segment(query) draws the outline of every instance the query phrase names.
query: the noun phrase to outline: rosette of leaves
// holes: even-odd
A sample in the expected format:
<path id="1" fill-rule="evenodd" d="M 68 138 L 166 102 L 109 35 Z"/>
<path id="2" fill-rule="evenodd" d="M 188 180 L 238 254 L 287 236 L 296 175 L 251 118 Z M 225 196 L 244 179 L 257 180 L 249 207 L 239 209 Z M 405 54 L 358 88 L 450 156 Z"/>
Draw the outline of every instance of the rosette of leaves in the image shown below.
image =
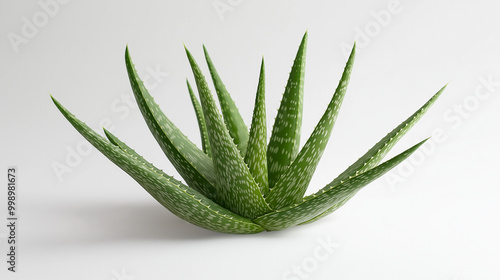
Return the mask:
<path id="1" fill-rule="evenodd" d="M 52 97 L 56 106 L 71 124 L 96 148 L 139 183 L 152 197 L 177 216 L 195 225 L 217 232 L 245 234 L 281 230 L 297 225 L 313 222 L 326 216 L 341 207 L 361 189 L 406 159 L 426 141 L 424 140 L 381 164 L 382 159 L 396 143 L 424 114 L 440 95 L 444 87 L 412 115 L 391 131 L 344 171 L 323 188 L 311 195 L 304 195 L 329 139 L 348 85 L 355 57 L 355 44 L 351 52 L 338 85 L 324 113 L 304 145 L 299 149 L 301 129 L 307 32 L 303 37 L 296 55 L 269 140 L 267 136 L 265 97 L 265 83 L 264 60 L 262 60 L 250 130 L 245 124 L 234 102 L 222 81 L 205 47 L 204 52 L 212 80 L 220 105 L 220 111 L 205 78 L 191 53 L 186 48 L 186 54 L 192 70 L 198 93 L 198 98 L 187 81 L 187 87 L 198 121 L 202 146 L 201 150 L 183 134 L 159 108 L 139 77 L 133 64 L 127 47 L 125 54 L 126 67 L 134 95 L 141 112 L 150 130 L 161 148 L 182 178 L 183 182 L 173 178 L 147 161 L 109 131 L 104 130 L 105 137 L 93 131 Z"/>

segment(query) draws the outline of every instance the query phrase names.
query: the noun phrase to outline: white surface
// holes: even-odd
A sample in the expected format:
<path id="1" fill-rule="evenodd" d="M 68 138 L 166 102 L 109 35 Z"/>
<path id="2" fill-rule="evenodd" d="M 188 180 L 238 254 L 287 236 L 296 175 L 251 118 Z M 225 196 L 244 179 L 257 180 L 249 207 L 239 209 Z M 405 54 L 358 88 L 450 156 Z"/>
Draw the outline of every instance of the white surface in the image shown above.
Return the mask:
<path id="1" fill-rule="evenodd" d="M 500 80 L 500 6 L 494 1 L 379 1 L 211 1 L 70 1 L 52 9 L 53 15 L 15 50 L 9 40 L 10 32 L 22 36 L 23 18 L 43 20 L 43 10 L 38 1 L 3 1 L 0 10 L 0 82 L 2 97 L 0 114 L 2 174 L 10 164 L 19 167 L 19 273 L 6 272 L 6 263 L 0 265 L 0 279 L 370 279 L 432 279 L 441 280 L 500 279 L 500 237 L 499 145 L 500 83 L 486 88 L 480 79 Z M 397 145 L 393 154 L 440 130 L 442 136 L 433 138 L 424 159 L 416 158 L 367 187 L 340 210 L 320 222 L 283 231 L 244 236 L 213 233 L 185 223 L 159 205 L 129 177 L 94 150 L 71 163 L 65 158 L 85 142 L 53 106 L 49 93 L 96 130 L 102 120 L 110 122 L 115 133 L 151 161 L 171 173 L 175 173 L 150 134 L 136 106 L 123 101 L 131 97 L 122 54 L 127 43 L 141 76 L 151 75 L 151 68 L 169 74 L 150 79 L 153 95 L 170 118 L 196 143 L 200 142 L 184 79 L 192 79 L 183 48 L 184 42 L 204 68 L 201 45 L 205 44 L 248 124 L 250 120 L 261 55 L 266 59 L 268 121 L 271 126 L 297 48 L 304 31 L 309 31 L 305 93 L 303 136 L 308 137 L 336 86 L 346 59 L 341 48 L 357 39 L 359 50 L 349 88 L 329 146 L 312 182 L 310 191 L 322 187 L 422 104 L 443 85 L 450 82 L 446 92 L 416 127 Z M 52 165 L 57 163 L 74 165 L 58 179 Z M 390 21 L 377 23 L 374 14 L 393 9 Z M 0 195 L 0 218 L 5 221 L 6 195 L 4 187 Z M 6 255 L 6 227 L 0 227 L 1 255 Z M 230 3 L 231 9 L 219 15 L 214 7 L 215 3 Z M 357 32 L 369 28 L 370 37 L 361 39 Z M 461 114 L 455 111 L 458 105 L 466 106 Z"/>

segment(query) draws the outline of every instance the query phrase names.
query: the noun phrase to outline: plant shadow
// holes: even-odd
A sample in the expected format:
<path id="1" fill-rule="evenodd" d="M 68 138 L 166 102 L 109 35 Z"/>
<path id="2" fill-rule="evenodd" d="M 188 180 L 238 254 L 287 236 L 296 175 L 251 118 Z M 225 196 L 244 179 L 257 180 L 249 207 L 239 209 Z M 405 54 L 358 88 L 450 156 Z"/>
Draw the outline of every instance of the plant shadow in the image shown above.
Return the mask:
<path id="1" fill-rule="evenodd" d="M 57 233 L 59 242 L 64 239 L 67 246 L 73 241 L 93 243 L 98 242 L 102 243 L 157 240 L 170 240 L 178 242 L 198 240 L 244 238 L 254 238 L 258 235 L 261 238 L 279 238 L 284 232 L 264 232 L 260 234 L 228 234 L 210 231 L 191 224 L 175 216 L 162 206 L 158 204 L 149 202 L 120 203 L 94 202 L 85 205 L 77 204 L 53 206 L 47 211 L 52 212 L 51 216 L 58 215 L 58 221 L 66 224 L 64 231 Z"/>

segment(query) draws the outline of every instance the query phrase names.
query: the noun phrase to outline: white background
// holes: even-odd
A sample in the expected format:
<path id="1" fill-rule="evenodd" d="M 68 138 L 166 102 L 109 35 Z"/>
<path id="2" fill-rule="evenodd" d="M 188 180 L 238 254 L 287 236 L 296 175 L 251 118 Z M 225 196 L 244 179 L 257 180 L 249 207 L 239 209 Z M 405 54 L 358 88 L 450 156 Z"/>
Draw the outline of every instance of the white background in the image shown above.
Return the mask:
<path id="1" fill-rule="evenodd" d="M 12 165 L 19 167 L 18 216 L 18 273 L 7 272 L 7 227 L 0 227 L 0 279 L 116 279 L 430 279 L 443 280 L 500 279 L 500 226 L 499 156 L 500 86 L 500 8 L 496 1 L 290 1 L 201 0 L 193 1 L 6 1 L 0 3 L 0 74 L 1 173 Z M 193 81 L 182 44 L 186 44 L 206 71 L 201 48 L 204 43 L 248 125 L 250 121 L 261 55 L 266 59 L 268 124 L 270 130 L 300 38 L 307 29 L 309 36 L 304 104 L 303 138 L 307 138 L 332 95 L 346 60 L 345 50 L 357 40 L 358 52 L 350 85 L 331 140 L 308 192 L 321 188 L 427 100 L 443 85 L 450 82 L 443 96 L 395 148 L 392 155 L 433 134 L 438 133 L 418 156 L 409 159 L 398 169 L 371 184 L 337 212 L 319 222 L 282 231 L 240 236 L 215 233 L 184 223 L 153 200 L 139 185 L 88 145 L 53 106 L 49 93 L 96 130 L 104 125 L 156 165 L 177 176 L 149 132 L 136 106 L 127 102 L 132 98 L 123 57 L 127 43 L 141 77 L 148 77 L 151 92 L 167 115 L 196 143 L 200 143 L 194 114 L 187 94 L 185 79 Z M 0 193 L 0 218 L 6 222 L 6 180 Z"/>

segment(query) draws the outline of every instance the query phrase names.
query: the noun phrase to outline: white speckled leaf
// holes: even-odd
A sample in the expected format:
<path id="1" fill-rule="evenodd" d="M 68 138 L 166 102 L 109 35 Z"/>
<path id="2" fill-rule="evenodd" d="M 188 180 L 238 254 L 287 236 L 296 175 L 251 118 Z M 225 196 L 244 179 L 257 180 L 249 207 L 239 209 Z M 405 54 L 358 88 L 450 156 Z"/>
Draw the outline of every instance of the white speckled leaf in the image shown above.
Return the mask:
<path id="1" fill-rule="evenodd" d="M 265 195 L 269 189 L 268 184 L 267 157 L 267 135 L 266 118 L 265 95 L 265 74 L 264 59 L 262 59 L 258 86 L 252 120 L 247 149 L 244 160 L 248 167 L 251 174 L 255 181 L 259 186 L 262 194 Z"/>
<path id="2" fill-rule="evenodd" d="M 192 104 L 194 108 L 198 124 L 201 138 L 203 151 L 210 157 L 211 157 L 211 153 L 210 148 L 208 137 L 205 120 L 201 106 L 192 89 L 190 84 L 187 79 L 186 81 L 188 89 L 188 90 Z"/>
<path id="3" fill-rule="evenodd" d="M 272 209 L 277 209 L 300 202 L 305 193 L 328 142 L 339 111 L 346 92 L 353 66 L 355 55 L 355 45 L 354 45 L 337 88 L 326 110 L 309 138 L 289 168 L 285 171 L 266 197 L 266 200 Z"/>
<path id="4" fill-rule="evenodd" d="M 408 131 L 414 126 L 435 102 L 447 86 L 443 86 L 437 93 L 412 115 L 390 132 L 377 143 L 360 158 L 355 163 L 350 166 L 335 179 L 324 188 L 328 188 L 333 185 L 337 185 L 340 181 L 356 174 L 364 172 L 376 166 L 402 137 Z M 339 207 L 332 207 L 313 220 L 317 220 L 326 216 L 335 211 Z"/>
<path id="5" fill-rule="evenodd" d="M 149 128 L 165 154 L 176 169 L 189 186 L 197 190 L 207 194 L 213 199 L 215 195 L 215 189 L 214 185 L 216 181 L 213 164 L 210 158 L 187 138 L 165 115 L 153 99 L 138 76 L 135 68 L 132 62 L 127 47 L 125 57 L 127 70 L 132 88 L 139 107 Z"/>
<path id="6" fill-rule="evenodd" d="M 235 103 L 228 92 L 219 75 L 204 45 L 203 47 L 206 61 L 207 62 L 214 86 L 216 90 L 225 124 L 235 144 L 243 157 L 245 156 L 249 137 L 248 129 L 243 120 Z"/>
<path id="7" fill-rule="evenodd" d="M 127 154 L 132 157 L 137 161 L 144 165 L 149 169 L 153 170 L 156 173 L 166 178 L 170 181 L 175 184 L 182 184 L 181 182 L 177 180 L 172 176 L 170 176 L 165 173 L 161 170 L 157 168 L 152 164 L 146 160 L 131 148 L 119 139 L 109 131 L 104 128 L 103 129 L 105 135 L 111 144 L 112 144 L 118 147 Z"/>
<path id="8" fill-rule="evenodd" d="M 146 164 L 141 160 L 137 160 L 133 154 L 128 153 L 106 140 L 92 130 L 68 111 L 58 102 L 53 97 L 53 101 L 61 112 L 68 120 L 82 135 L 85 138 L 109 159 L 132 177 L 161 204 L 179 217 L 195 225 L 214 231 L 229 233 L 238 233 L 242 234 L 262 232 L 264 229 L 250 220 L 240 216 L 222 207 L 204 196 L 195 190 L 187 186 L 181 184 L 177 181 L 173 181 L 156 172 L 157 168 L 150 168 L 150 164 Z"/>
<path id="9" fill-rule="evenodd" d="M 316 193 L 310 196 L 302 202 L 291 206 L 282 208 L 276 211 L 254 219 L 254 222 L 262 226 L 267 230 L 281 230 L 310 220 L 335 205 L 345 202 L 344 200 L 358 191 L 363 187 L 384 174 L 404 160 L 408 157 L 419 147 L 426 141 L 424 140 L 409 149 L 389 160 L 370 170 L 347 179 L 346 181 L 341 181 L 338 185 L 329 187 L 328 189 L 323 189 Z"/>
<path id="10" fill-rule="evenodd" d="M 277 115 L 274 123 L 272 132 L 267 151 L 269 187 L 272 189 L 283 173 L 290 165 L 296 156 L 299 148 L 302 120 L 303 98 L 303 92 L 305 72 L 305 59 L 307 40 L 307 31 L 303 37 L 298 51 L 295 58 Z"/>
<path id="11" fill-rule="evenodd" d="M 212 157 L 217 177 L 216 191 L 217 195 L 217 202 L 228 209 L 238 214 L 248 218 L 254 218 L 270 211 L 270 210 L 263 197 L 258 186 L 251 175 L 239 151 L 232 140 L 219 112 L 216 105 L 207 83 L 196 62 L 188 50 L 186 48 L 186 53 L 188 57 L 197 86 L 205 118 L 212 153 Z"/>

